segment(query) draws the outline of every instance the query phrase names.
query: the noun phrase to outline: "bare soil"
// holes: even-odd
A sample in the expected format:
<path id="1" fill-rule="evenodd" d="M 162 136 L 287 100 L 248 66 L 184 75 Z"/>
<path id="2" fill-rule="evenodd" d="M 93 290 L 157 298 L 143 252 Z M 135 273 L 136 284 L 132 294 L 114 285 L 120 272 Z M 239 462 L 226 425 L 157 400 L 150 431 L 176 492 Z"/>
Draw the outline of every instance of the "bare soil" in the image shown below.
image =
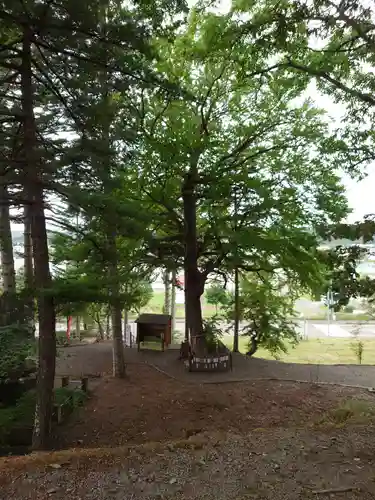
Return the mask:
<path id="1" fill-rule="evenodd" d="M 336 498 L 340 500 L 375 498 L 375 446 L 373 420 L 375 409 L 374 396 L 366 390 L 317 384 L 259 380 L 223 383 L 207 383 L 207 379 L 178 380 L 179 367 L 167 376 L 146 363 L 151 363 L 163 370 L 166 357 L 127 350 L 128 376 L 127 380 L 115 380 L 110 377 L 112 358 L 106 343 L 91 346 L 64 349 L 58 359 L 58 374 L 77 376 L 90 374 L 93 393 L 85 406 L 71 416 L 70 420 L 56 430 L 56 445 L 66 450 L 52 454 L 33 454 L 28 457 L 0 459 L 0 499 L 65 499 L 68 494 L 70 500 L 139 499 L 219 499 L 261 499 L 284 500 Z M 359 402 L 371 410 L 357 421 L 351 412 L 336 410 L 349 400 Z M 246 361 L 240 367 L 254 366 Z M 330 414 L 339 418 L 331 420 Z"/>
<path id="2" fill-rule="evenodd" d="M 224 384 L 188 384 L 172 379 L 144 364 L 129 364 L 128 369 L 128 379 L 119 381 L 110 377 L 103 377 L 96 387 L 93 395 L 86 405 L 70 419 L 67 424 L 59 428 L 58 437 L 59 447 L 66 448 L 74 447 L 78 445 L 86 447 L 120 446 L 126 444 L 182 438 L 205 431 L 214 430 L 236 432 L 240 430 L 245 433 L 257 428 L 298 427 L 311 423 L 328 410 L 337 407 L 343 399 L 355 397 L 373 399 L 372 395 L 362 390 L 305 384 L 265 381 Z"/>

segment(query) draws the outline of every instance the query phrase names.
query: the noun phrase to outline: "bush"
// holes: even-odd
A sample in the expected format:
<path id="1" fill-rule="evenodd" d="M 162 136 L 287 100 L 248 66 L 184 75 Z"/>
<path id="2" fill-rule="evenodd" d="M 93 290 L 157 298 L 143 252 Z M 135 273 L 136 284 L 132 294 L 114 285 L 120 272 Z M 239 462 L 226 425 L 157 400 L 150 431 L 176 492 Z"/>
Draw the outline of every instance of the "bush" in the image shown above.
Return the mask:
<path id="1" fill-rule="evenodd" d="M 0 326 L 0 379 L 5 380 L 15 380 L 22 376 L 26 368 L 27 360 L 35 351 L 35 338 L 30 333 L 30 329 L 27 325 L 14 324 L 7 326 Z"/>
<path id="2" fill-rule="evenodd" d="M 56 331 L 56 345 L 59 347 L 65 346 L 69 345 L 69 341 L 66 334 L 66 331 L 62 330 L 58 331 Z"/>
<path id="3" fill-rule="evenodd" d="M 0 409 L 0 444 L 12 445 L 16 444 L 21 445 L 27 445 L 31 443 L 25 442 L 14 442 L 14 438 L 19 432 L 19 441 L 23 441 L 26 429 L 26 436 L 31 436 L 35 411 L 35 391 L 31 391 L 24 394 L 18 401 L 15 406 Z"/>
<path id="4" fill-rule="evenodd" d="M 343 312 L 348 313 L 353 313 L 354 311 L 354 307 L 352 305 L 348 305 L 343 308 Z"/>
<path id="5" fill-rule="evenodd" d="M 72 410 L 75 409 L 83 404 L 87 398 L 87 393 L 79 389 L 72 389 L 67 387 L 56 388 L 54 394 L 54 402 L 60 405 L 66 403 L 68 400 L 68 405 Z"/>
<path id="6" fill-rule="evenodd" d="M 211 353 L 215 352 L 218 348 L 219 342 L 223 334 L 217 324 L 217 319 L 214 317 L 203 321 L 203 333 L 205 338 L 205 342 L 208 352 Z"/>
<path id="7" fill-rule="evenodd" d="M 26 441 L 31 438 L 32 430 L 34 421 L 36 398 L 36 393 L 34 390 L 26 393 L 18 399 L 16 405 L 4 408 L 0 408 L 0 445 L 7 445 L 11 446 L 18 445 L 23 445 L 27 446 L 31 443 Z M 79 389 L 74 389 L 67 387 L 55 389 L 54 398 L 55 403 L 60 404 L 67 402 L 68 407 L 73 410 L 82 405 L 87 398 L 87 394 L 83 391 Z"/>

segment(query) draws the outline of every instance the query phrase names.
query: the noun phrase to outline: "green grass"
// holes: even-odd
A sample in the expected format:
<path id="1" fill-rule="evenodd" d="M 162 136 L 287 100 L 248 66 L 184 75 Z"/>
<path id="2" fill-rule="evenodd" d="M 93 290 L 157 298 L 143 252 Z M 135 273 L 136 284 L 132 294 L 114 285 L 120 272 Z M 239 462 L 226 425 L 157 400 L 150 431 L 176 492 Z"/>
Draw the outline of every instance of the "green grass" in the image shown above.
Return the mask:
<path id="1" fill-rule="evenodd" d="M 153 295 L 150 301 L 147 306 L 142 309 L 141 312 L 146 313 L 162 313 L 163 309 L 164 301 L 164 292 L 160 291 L 156 291 Z M 202 303 L 202 308 L 204 317 L 210 317 L 215 314 L 215 306 L 206 303 L 206 302 L 203 296 Z M 185 318 L 185 308 L 183 304 L 176 304 L 176 318 Z M 135 317 L 138 314 L 134 313 L 131 316 Z"/>
<path id="2" fill-rule="evenodd" d="M 328 426 L 341 427 L 347 423 L 352 424 L 372 424 L 375 420 L 375 405 L 373 400 L 369 401 L 363 400 L 352 399 L 341 402 L 338 407 L 330 410 L 321 417 L 316 423 L 317 426 Z"/>
<path id="3" fill-rule="evenodd" d="M 331 339 L 322 338 L 320 339 L 313 339 L 301 341 L 296 347 L 290 346 L 287 354 L 280 353 L 279 361 L 294 363 L 319 364 L 358 364 L 357 358 L 351 347 L 353 339 Z M 364 347 L 362 364 L 375 365 L 375 339 L 362 339 Z M 260 348 L 254 357 L 266 359 L 275 359 L 267 350 Z M 247 341 L 245 337 L 240 337 L 240 352 L 246 353 L 247 348 Z M 225 336 L 224 339 L 225 344 L 231 347 L 233 342 L 232 337 Z"/>
<path id="4" fill-rule="evenodd" d="M 164 291 L 155 291 L 150 301 L 147 306 L 143 308 L 141 312 L 146 313 L 162 313 L 164 301 Z M 299 311 L 304 313 L 304 318 L 314 320 L 326 320 L 327 316 L 327 309 L 322 305 L 314 310 L 308 309 Z M 356 314 L 341 312 L 335 314 L 337 320 L 362 321 L 366 321 L 371 319 L 367 314 Z M 215 306 L 207 303 L 203 295 L 202 302 L 202 309 L 203 315 L 206 319 L 212 316 L 217 312 Z M 178 304 L 176 306 L 176 317 L 182 320 L 185 316 L 185 312 L 184 305 Z M 136 312 L 130 315 L 136 317 Z M 220 313 L 220 306 L 217 311 Z"/>

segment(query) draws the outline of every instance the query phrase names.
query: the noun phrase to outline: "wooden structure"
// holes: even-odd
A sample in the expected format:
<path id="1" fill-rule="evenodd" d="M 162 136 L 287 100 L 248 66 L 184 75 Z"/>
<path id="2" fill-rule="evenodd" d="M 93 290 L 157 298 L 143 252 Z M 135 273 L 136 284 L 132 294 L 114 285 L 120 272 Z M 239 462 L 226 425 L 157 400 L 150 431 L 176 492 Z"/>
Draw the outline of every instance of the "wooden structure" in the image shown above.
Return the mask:
<path id="1" fill-rule="evenodd" d="M 223 343 L 219 341 L 215 352 L 203 352 L 200 354 L 197 352 L 193 352 L 189 357 L 188 361 L 185 362 L 188 369 L 192 372 L 224 372 L 232 370 L 232 353 Z"/>
<path id="2" fill-rule="evenodd" d="M 161 348 L 163 350 L 171 344 L 172 336 L 172 318 L 170 315 L 162 314 L 141 314 L 136 321 L 137 327 L 137 342 L 138 350 L 140 350 L 141 343 L 147 341 L 148 338 L 155 338 L 160 340 Z"/>
<path id="3" fill-rule="evenodd" d="M 52 421 L 56 422 L 59 424 L 64 422 L 69 415 L 73 411 L 72 398 L 74 394 L 70 393 L 63 402 L 53 404 Z M 88 377 L 82 377 L 78 380 L 71 380 L 69 376 L 61 376 L 61 387 L 69 387 L 71 382 L 73 382 L 76 389 L 80 389 L 84 392 L 88 393 Z"/>

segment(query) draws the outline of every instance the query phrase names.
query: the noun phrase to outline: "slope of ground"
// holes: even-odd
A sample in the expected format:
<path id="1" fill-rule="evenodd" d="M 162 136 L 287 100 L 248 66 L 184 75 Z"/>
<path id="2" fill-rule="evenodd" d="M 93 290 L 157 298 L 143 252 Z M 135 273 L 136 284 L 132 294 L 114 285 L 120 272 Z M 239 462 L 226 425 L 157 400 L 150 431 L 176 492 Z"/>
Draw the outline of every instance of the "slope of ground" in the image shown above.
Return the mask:
<path id="1" fill-rule="evenodd" d="M 128 376 L 127 380 L 115 380 L 110 377 L 112 358 L 109 344 L 62 349 L 58 361 L 58 373 L 76 376 L 81 374 L 100 375 L 89 380 L 93 393 L 87 405 L 71 416 L 68 422 L 56 430 L 56 444 L 65 451 L 16 458 L 0 459 L 0 499 L 25 500 L 65 499 L 68 495 L 70 500 L 150 500 L 154 499 L 233 500 L 257 499 L 287 500 L 308 499 L 369 500 L 375 497 L 374 453 L 375 405 L 373 394 L 365 390 L 312 383 L 303 384 L 290 382 L 255 380 L 257 376 L 272 374 L 285 378 L 284 364 L 236 357 L 234 375 L 246 375 L 249 380 L 239 383 L 231 379 L 205 380 L 206 375 L 179 380 L 181 363 L 176 362 L 176 353 L 138 353 L 134 350 L 127 350 Z M 161 374 L 162 367 L 171 370 L 169 375 Z"/>
<path id="2" fill-rule="evenodd" d="M 107 450 L 99 449 L 83 453 L 72 452 L 59 455 L 31 457 L 32 463 L 27 459 L 9 461 L 1 464 L 3 471 L 0 498 L 16 500 L 43 500 L 50 499 L 63 500 L 68 496 L 70 500 L 223 500 L 305 500 L 310 499 L 369 500 L 375 498 L 374 464 L 375 448 L 372 437 L 374 429 L 358 428 L 354 429 L 336 430 L 335 434 L 277 429 L 247 434 L 205 435 L 188 440 L 154 446 Z"/>

